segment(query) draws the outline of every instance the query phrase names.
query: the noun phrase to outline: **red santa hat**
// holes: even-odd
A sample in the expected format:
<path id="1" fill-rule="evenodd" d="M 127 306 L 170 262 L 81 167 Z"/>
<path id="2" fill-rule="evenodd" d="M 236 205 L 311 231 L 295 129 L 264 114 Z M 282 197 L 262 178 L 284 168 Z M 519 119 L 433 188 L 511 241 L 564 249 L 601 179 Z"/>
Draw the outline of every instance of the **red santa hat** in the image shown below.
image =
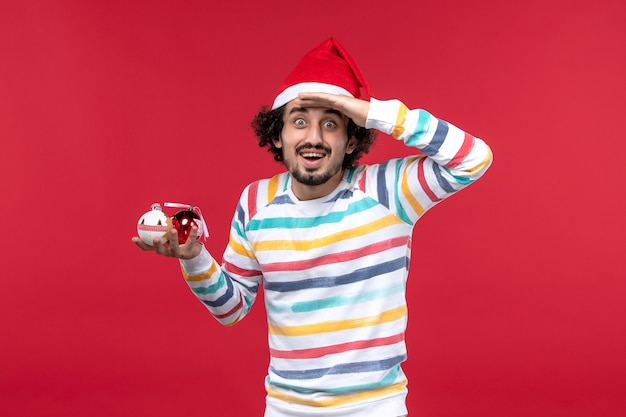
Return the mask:
<path id="1" fill-rule="evenodd" d="M 357 98 L 362 98 L 361 87 L 367 98 L 371 97 L 370 89 L 361 72 L 352 58 L 336 39 L 331 37 L 305 55 L 283 82 L 272 106 L 272 110 L 281 107 L 298 96 L 302 92 L 322 92 L 346 95 Z"/>

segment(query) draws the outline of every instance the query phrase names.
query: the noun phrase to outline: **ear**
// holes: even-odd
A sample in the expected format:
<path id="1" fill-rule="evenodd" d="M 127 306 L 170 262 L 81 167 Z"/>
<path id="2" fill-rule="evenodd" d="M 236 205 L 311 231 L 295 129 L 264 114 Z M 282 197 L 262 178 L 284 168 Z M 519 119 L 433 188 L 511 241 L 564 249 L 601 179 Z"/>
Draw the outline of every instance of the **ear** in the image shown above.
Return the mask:
<path id="1" fill-rule="evenodd" d="M 275 147 L 280 149 L 281 147 L 282 149 L 282 142 L 280 134 L 276 137 L 277 138 L 272 139 L 272 141 Z"/>
<path id="2" fill-rule="evenodd" d="M 347 145 L 346 146 L 346 153 L 349 154 L 350 154 L 356 149 L 357 145 L 357 141 L 356 137 L 352 136 L 348 141 Z"/>

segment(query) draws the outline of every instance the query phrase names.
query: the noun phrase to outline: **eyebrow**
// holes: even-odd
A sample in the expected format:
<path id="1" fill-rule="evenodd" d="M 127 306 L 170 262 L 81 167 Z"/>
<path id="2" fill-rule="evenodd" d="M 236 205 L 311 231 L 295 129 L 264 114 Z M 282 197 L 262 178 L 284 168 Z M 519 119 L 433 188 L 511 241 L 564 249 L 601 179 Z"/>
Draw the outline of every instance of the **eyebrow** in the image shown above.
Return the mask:
<path id="1" fill-rule="evenodd" d="M 294 113 L 300 112 L 303 113 L 308 113 L 308 108 L 302 107 L 293 107 L 289 112 L 290 115 Z M 334 114 L 340 117 L 343 117 L 343 115 L 340 111 L 333 109 L 328 108 L 324 110 L 324 114 Z"/>

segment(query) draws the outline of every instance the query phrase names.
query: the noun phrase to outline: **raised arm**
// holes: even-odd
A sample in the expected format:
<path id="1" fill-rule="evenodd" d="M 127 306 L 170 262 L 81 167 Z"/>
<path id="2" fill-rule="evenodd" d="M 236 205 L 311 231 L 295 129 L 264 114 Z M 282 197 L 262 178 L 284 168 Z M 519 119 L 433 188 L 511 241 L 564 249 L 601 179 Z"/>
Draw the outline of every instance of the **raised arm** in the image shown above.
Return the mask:
<path id="1" fill-rule="evenodd" d="M 399 100 L 378 100 L 374 98 L 366 101 L 345 96 L 322 93 L 302 93 L 297 97 L 302 106 L 330 107 L 342 112 L 360 126 L 375 129 L 404 142 L 407 146 L 415 148 L 419 151 L 415 155 L 397 160 L 395 164 L 385 163 L 372 169 L 382 170 L 382 176 L 368 175 L 368 185 L 373 193 L 387 192 L 390 207 L 406 221 L 413 223 L 429 208 L 472 183 L 483 175 L 492 162 L 493 157 L 490 148 L 483 140 L 472 135 L 443 120 L 439 119 L 422 109 L 409 109 Z"/>
<path id="2" fill-rule="evenodd" d="M 466 187 L 482 176 L 492 163 L 492 153 L 489 147 L 483 140 L 472 135 L 445 121 L 435 117 L 423 109 L 409 109 L 401 102 L 397 100 L 382 101 L 371 98 L 366 124 L 366 128 L 373 128 L 390 135 L 397 140 L 402 140 L 407 146 L 419 149 L 419 154 L 396 160 L 394 164 L 388 163 L 377 168 L 385 173 L 369 183 L 370 187 L 380 189 L 384 185 L 390 193 L 391 205 L 407 222 L 414 223 L 427 210 L 439 202 Z"/>

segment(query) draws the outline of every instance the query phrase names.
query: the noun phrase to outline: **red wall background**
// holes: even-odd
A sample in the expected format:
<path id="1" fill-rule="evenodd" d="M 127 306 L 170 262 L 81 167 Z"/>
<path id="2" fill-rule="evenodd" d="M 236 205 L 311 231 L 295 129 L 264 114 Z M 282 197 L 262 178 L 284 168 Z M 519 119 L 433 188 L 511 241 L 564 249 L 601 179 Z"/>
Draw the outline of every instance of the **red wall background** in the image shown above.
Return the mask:
<path id="1" fill-rule="evenodd" d="M 417 227 L 409 286 L 409 406 L 412 417 L 626 416 L 626 304 L 624 156 L 626 152 L 623 124 L 626 107 L 626 4 L 621 0 L 545 1 L 358 1 L 112 1 L 102 2 L 25 0 L 0 2 L 0 214 L 4 232 L 0 241 L 0 415 L 13 417 L 34 416 L 261 416 L 264 404 L 263 380 L 268 359 L 263 306 L 258 302 L 251 316 L 233 328 L 222 328 L 189 293 L 175 261 L 140 252 L 131 242 L 137 219 L 153 202 L 182 201 L 202 207 L 212 234 L 206 246 L 219 258 L 227 242 L 228 228 L 240 192 L 247 183 L 283 169 L 257 146 L 248 125 L 260 105 L 270 103 L 281 80 L 303 54 L 330 35 L 337 37 L 357 60 L 378 98 L 399 98 L 412 107 L 422 107 L 486 140 L 494 149 L 495 165 L 478 183 L 432 210 Z M 383 135 L 364 163 L 406 154 L 406 150 Z M 445 262 L 436 256 L 443 248 L 455 262 Z"/>

